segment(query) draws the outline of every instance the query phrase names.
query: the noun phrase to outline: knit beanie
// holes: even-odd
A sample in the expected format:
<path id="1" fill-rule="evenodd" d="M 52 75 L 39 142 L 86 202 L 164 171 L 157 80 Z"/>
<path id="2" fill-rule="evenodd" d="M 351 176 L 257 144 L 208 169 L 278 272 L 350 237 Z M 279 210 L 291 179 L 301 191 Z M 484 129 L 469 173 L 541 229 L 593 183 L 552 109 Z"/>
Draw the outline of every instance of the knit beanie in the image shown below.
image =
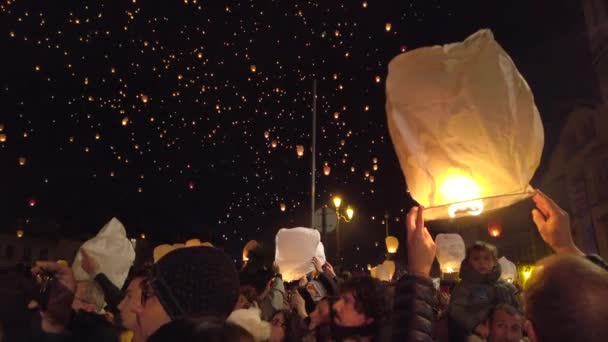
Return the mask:
<path id="1" fill-rule="evenodd" d="M 172 320 L 188 316 L 213 316 L 221 318 L 226 318 L 234 308 L 239 295 L 239 279 L 234 263 L 228 255 L 214 247 L 188 247 L 174 250 L 163 257 L 152 268 L 151 286 L 163 307 Z"/>

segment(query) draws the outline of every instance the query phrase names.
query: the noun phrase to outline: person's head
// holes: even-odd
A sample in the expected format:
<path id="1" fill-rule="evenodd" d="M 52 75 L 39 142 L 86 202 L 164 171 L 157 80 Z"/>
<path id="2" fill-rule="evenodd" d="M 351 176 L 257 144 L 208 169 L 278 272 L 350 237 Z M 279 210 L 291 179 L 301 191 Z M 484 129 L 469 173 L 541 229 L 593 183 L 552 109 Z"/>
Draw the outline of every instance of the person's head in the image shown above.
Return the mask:
<path id="1" fill-rule="evenodd" d="M 531 327 L 527 330 L 531 336 L 531 340 L 540 342 L 561 341 L 584 341 L 589 342 L 604 341 L 608 335 L 608 306 L 605 301 L 608 296 L 608 272 L 585 258 L 578 256 L 562 255 L 548 257 L 540 261 L 526 285 L 524 296 L 525 315 L 531 322 Z"/>
<path id="2" fill-rule="evenodd" d="M 129 282 L 123 298 L 118 307 L 120 314 L 120 321 L 122 326 L 135 332 L 137 328 L 137 319 L 136 314 L 141 312 L 143 308 L 141 297 L 142 289 L 141 284 L 144 279 L 143 274 L 138 276 L 134 276 Z"/>
<path id="3" fill-rule="evenodd" d="M 149 276 L 141 282 L 142 294 L 142 310 L 137 314 L 138 326 L 141 330 L 141 335 L 144 339 L 150 336 L 159 328 L 170 321 L 192 316 L 211 316 L 225 319 L 232 311 L 237 301 L 239 293 L 239 278 L 233 262 L 230 257 L 220 250 L 210 247 L 190 247 L 175 250 L 169 253 L 153 265 Z"/>
<path id="4" fill-rule="evenodd" d="M 186 318 L 173 321 L 163 326 L 154 333 L 147 341 L 150 342 L 172 342 L 176 341 L 209 342 L 254 342 L 253 337 L 244 329 L 237 325 L 215 317 L 205 317 L 203 318 Z"/>
<path id="5" fill-rule="evenodd" d="M 102 311 L 105 304 L 105 300 L 103 290 L 95 281 L 89 280 L 85 280 L 76 282 L 76 288 L 72 305 L 72 308 L 76 311 L 81 310 L 93 313 L 98 313 Z"/>
<path id="6" fill-rule="evenodd" d="M 497 249 L 495 246 L 485 242 L 478 241 L 468 248 L 466 252 L 466 259 L 468 263 L 472 266 L 474 270 L 481 274 L 485 274 L 490 273 L 497 264 L 498 264 Z"/>
<path id="7" fill-rule="evenodd" d="M 331 317 L 330 304 L 329 299 L 326 298 L 316 303 L 315 309 L 309 314 L 310 320 L 309 329 L 314 329 L 318 327 L 323 324 L 330 323 Z"/>
<path id="8" fill-rule="evenodd" d="M 271 333 L 269 341 L 272 342 L 297 342 L 302 340 L 308 330 L 304 321 L 296 312 L 289 310 L 282 310 L 276 312 L 273 316 L 271 322 Z"/>
<path id="9" fill-rule="evenodd" d="M 523 336 L 523 326 L 524 322 L 523 315 L 518 310 L 511 306 L 506 304 L 500 304 L 494 308 L 490 315 L 490 334 L 487 342 L 519 342 Z"/>
<path id="10" fill-rule="evenodd" d="M 347 327 L 361 327 L 384 319 L 386 315 L 388 306 L 384 289 L 378 280 L 365 275 L 364 277 L 354 277 L 344 282 L 341 288 L 340 295 L 336 302 L 333 304 L 334 316 L 334 321 L 338 326 Z"/>

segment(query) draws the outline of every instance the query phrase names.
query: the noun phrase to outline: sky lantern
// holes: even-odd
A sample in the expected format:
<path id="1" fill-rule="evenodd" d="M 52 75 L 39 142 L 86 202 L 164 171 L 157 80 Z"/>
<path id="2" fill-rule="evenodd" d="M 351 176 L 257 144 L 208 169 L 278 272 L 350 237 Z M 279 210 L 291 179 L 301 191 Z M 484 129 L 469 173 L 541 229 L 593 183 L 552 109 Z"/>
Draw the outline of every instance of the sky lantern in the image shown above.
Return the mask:
<path id="1" fill-rule="evenodd" d="M 390 134 L 410 193 L 417 202 L 426 207 L 424 219 L 433 220 L 480 214 L 485 211 L 503 208 L 531 196 L 534 192 L 529 183 L 539 164 L 544 142 L 543 126 L 531 90 L 511 59 L 495 40 L 491 31 L 481 30 L 460 43 L 422 48 L 399 55 L 390 62 L 386 84 L 387 118 Z"/>
<path id="2" fill-rule="evenodd" d="M 128 117 L 124 117 L 121 121 L 122 126 L 127 126 L 129 121 Z"/>
<path id="3" fill-rule="evenodd" d="M 376 83 L 380 83 L 381 82 L 381 78 L 378 74 L 376 77 L 375 75 L 375 81 Z"/>
<path id="4" fill-rule="evenodd" d="M 326 162 L 323 168 L 323 172 L 325 176 L 329 176 L 331 172 L 331 167 L 329 166 L 327 162 Z"/>
<path id="5" fill-rule="evenodd" d="M 18 160 L 19 165 L 21 166 L 25 166 L 27 161 L 28 160 L 24 157 L 19 157 Z"/>
<path id="6" fill-rule="evenodd" d="M 488 231 L 489 235 L 495 238 L 497 238 L 501 235 L 502 229 L 501 223 L 499 221 L 493 220 L 488 223 Z"/>
<path id="7" fill-rule="evenodd" d="M 34 200 L 33 198 L 28 201 L 28 205 L 31 207 L 35 207 L 37 202 L 35 198 Z"/>
<path id="8" fill-rule="evenodd" d="M 368 5 L 367 1 L 363 1 L 362 3 L 362 7 L 365 8 L 369 7 L 368 6 Z"/>
<path id="9" fill-rule="evenodd" d="M 185 243 L 185 247 L 197 247 L 202 245 L 200 239 L 194 238 L 195 239 L 190 239 Z"/>
<path id="10" fill-rule="evenodd" d="M 278 144 L 277 140 L 272 140 L 271 142 L 271 146 L 272 148 L 276 148 Z"/>
<path id="11" fill-rule="evenodd" d="M 7 135 L 3 133 L 0 133 L 0 142 L 6 142 L 7 139 Z"/>
<path id="12" fill-rule="evenodd" d="M 280 203 L 280 208 L 281 212 L 285 212 L 286 210 L 286 204 L 284 203 Z"/>
<path id="13" fill-rule="evenodd" d="M 191 180 L 188 184 L 189 191 L 190 190 L 194 190 L 195 186 L 195 183 L 192 181 Z"/>
<path id="14" fill-rule="evenodd" d="M 249 257 L 250 251 L 258 247 L 259 247 L 259 243 L 255 240 L 251 240 L 247 242 L 247 243 L 244 247 L 242 253 L 242 259 L 244 262 L 248 262 L 249 261 Z"/>
<path id="15" fill-rule="evenodd" d="M 501 276 L 500 278 L 510 283 L 516 282 L 518 277 L 517 276 L 517 268 L 515 264 L 506 258 L 507 257 L 502 256 L 498 261 L 501 267 Z"/>
<path id="16" fill-rule="evenodd" d="M 392 28 L 392 24 L 389 22 L 388 21 L 385 25 L 385 30 L 386 32 L 390 32 Z"/>
<path id="17" fill-rule="evenodd" d="M 16 232 L 16 234 L 18 238 L 22 238 L 24 235 L 24 230 L 20 229 L 19 228 Z"/>
<path id="18" fill-rule="evenodd" d="M 267 140 L 269 138 L 270 132 L 268 131 L 264 131 L 264 136 Z"/>
<path id="19" fill-rule="evenodd" d="M 374 183 L 375 181 L 375 177 L 372 175 L 370 175 L 369 178 L 370 183 Z"/>
<path id="20" fill-rule="evenodd" d="M 339 119 L 340 113 L 336 111 L 335 113 L 334 111 L 334 119 L 337 119 L 335 120 Z"/>
<path id="21" fill-rule="evenodd" d="M 399 241 L 396 237 L 392 236 L 387 236 L 385 240 L 386 247 L 389 254 L 393 254 L 397 252 L 399 245 Z"/>
<path id="22" fill-rule="evenodd" d="M 379 167 L 378 166 L 377 164 L 374 164 L 372 168 L 373 168 L 374 171 L 377 171 Z"/>
<path id="23" fill-rule="evenodd" d="M 436 256 L 442 273 L 447 273 L 447 274 L 459 272 L 462 261 L 465 259 L 466 247 L 463 238 L 458 234 L 438 234 L 435 240 L 437 249 Z"/>
<path id="24" fill-rule="evenodd" d="M 149 97 L 147 95 L 143 94 L 140 97 L 140 98 L 142 102 L 142 103 L 146 104 L 149 100 Z"/>
<path id="25" fill-rule="evenodd" d="M 254 64 L 250 65 L 250 70 L 252 73 L 256 73 L 257 72 L 257 68 L 256 65 L 252 65 Z"/>
<path id="26" fill-rule="evenodd" d="M 298 157 L 302 157 L 304 154 L 304 146 L 302 145 L 297 145 L 296 148 L 296 152 Z"/>
<path id="27" fill-rule="evenodd" d="M 0 132 L 4 131 L 4 124 L 0 124 Z"/>

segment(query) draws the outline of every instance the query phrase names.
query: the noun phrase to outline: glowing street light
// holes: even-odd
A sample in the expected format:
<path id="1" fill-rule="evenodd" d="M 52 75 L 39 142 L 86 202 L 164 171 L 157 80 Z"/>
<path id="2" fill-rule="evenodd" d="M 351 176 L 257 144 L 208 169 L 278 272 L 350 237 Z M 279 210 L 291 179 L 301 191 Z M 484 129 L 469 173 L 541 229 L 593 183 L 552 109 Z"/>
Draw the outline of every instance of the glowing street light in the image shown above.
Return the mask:
<path id="1" fill-rule="evenodd" d="M 334 207 L 335 205 L 336 209 L 339 209 L 340 205 L 341 207 L 342 200 L 339 196 L 335 196 L 333 199 Z"/>

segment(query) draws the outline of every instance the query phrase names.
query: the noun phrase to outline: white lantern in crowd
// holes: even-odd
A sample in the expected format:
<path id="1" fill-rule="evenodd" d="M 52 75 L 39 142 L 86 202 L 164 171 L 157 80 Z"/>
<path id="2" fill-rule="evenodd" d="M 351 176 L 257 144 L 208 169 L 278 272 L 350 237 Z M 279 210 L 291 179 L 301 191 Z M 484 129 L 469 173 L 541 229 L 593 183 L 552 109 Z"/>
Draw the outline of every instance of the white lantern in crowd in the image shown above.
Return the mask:
<path id="1" fill-rule="evenodd" d="M 188 247 L 196 247 L 201 246 L 202 243 L 201 243 L 200 239 L 191 239 L 187 241 L 186 240 L 185 246 Z"/>
<path id="2" fill-rule="evenodd" d="M 459 272 L 461 263 L 465 259 L 466 249 L 464 241 L 459 234 L 438 234 L 435 239 L 436 247 L 436 255 L 442 273 L 452 273 Z"/>
<path id="3" fill-rule="evenodd" d="M 383 263 L 374 267 L 370 271 L 370 275 L 374 278 L 378 279 L 382 281 L 387 281 L 387 282 L 391 281 L 394 276 L 396 269 L 396 265 L 394 261 L 390 260 L 385 260 Z"/>
<path id="4" fill-rule="evenodd" d="M 516 265 L 505 257 L 503 255 L 498 261 L 501 267 L 501 279 L 502 279 L 508 282 L 512 283 L 517 281 L 517 269 Z"/>
<path id="5" fill-rule="evenodd" d="M 277 233 L 275 239 L 276 250 L 275 251 L 275 260 L 282 274 L 283 280 L 288 281 L 297 280 L 314 270 L 314 266 L 311 261 L 313 257 L 317 257 L 323 265 L 326 261 L 323 244 L 321 242 L 319 230 L 301 227 L 288 229 L 280 229 Z"/>
<path id="6" fill-rule="evenodd" d="M 534 194 L 529 182 L 539 164 L 544 142 L 543 127 L 531 90 L 509 56 L 494 39 L 491 30 L 481 30 L 460 43 L 421 48 L 399 55 L 390 62 L 386 83 L 387 111 L 389 131 L 412 197 L 426 208 L 425 219 L 432 220 L 467 215 L 478 215 L 482 212 L 508 206 Z"/>
<path id="7" fill-rule="evenodd" d="M 164 256 L 173 250 L 172 246 L 167 244 L 163 244 L 154 248 L 153 253 L 153 259 L 154 263 L 156 263 Z"/>

